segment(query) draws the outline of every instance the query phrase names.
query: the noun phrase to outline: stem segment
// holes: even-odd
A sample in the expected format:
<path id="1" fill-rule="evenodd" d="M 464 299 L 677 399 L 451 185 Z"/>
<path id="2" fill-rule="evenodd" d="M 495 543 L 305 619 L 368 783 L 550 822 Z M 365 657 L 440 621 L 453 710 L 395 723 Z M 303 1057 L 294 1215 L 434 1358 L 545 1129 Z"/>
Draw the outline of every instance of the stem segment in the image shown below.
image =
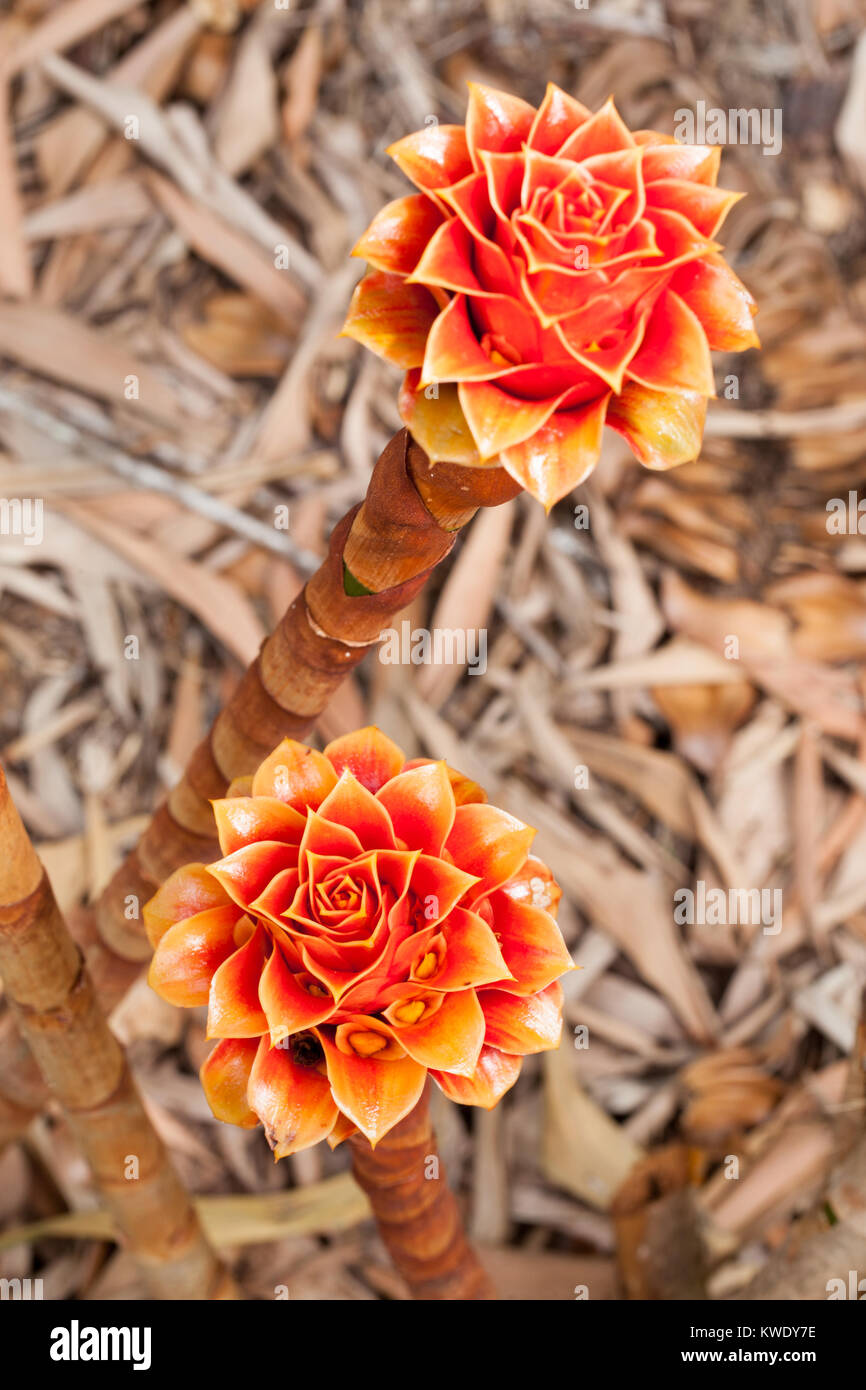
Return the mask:
<path id="1" fill-rule="evenodd" d="M 476 1301 L 496 1299 L 492 1285 L 467 1239 L 455 1197 L 445 1181 L 429 1116 L 429 1086 L 413 1111 L 373 1148 L 362 1135 L 350 1137 L 354 1176 L 369 1198 L 386 1248 L 416 1300 L 441 1301 Z"/>
<path id="2" fill-rule="evenodd" d="M 210 799 L 223 796 L 231 779 L 251 773 L 284 737 L 305 738 L 339 685 L 378 640 L 381 631 L 419 592 L 438 563 L 450 552 L 458 532 L 481 506 L 500 505 L 522 490 L 502 468 L 473 468 L 447 463 L 433 464 L 404 428 L 391 439 L 374 467 L 364 502 L 348 511 L 332 532 L 328 556 L 287 611 L 188 764 L 184 774 L 102 894 L 79 936 L 103 1006 L 109 1010 L 120 1000 L 151 953 L 139 909 L 171 872 L 189 862 L 207 862 L 219 856 Z M 22 1056 L 13 1047 L 0 1060 L 0 1095 L 22 1104 L 27 1093 Z M 346 585 L 347 572 L 367 593 L 349 594 Z"/>
<path id="3" fill-rule="evenodd" d="M 289 609 L 191 759 L 184 774 L 102 894 L 87 925 L 86 956 L 100 997 L 108 1009 L 118 1002 L 150 954 L 139 908 L 175 869 L 189 862 L 207 862 L 219 857 L 210 799 L 222 797 L 231 779 L 251 773 L 284 737 L 304 738 L 346 675 L 360 662 L 395 616 L 412 601 L 479 507 L 500 505 L 522 489 L 502 468 L 471 468 L 449 463 L 433 464 L 404 428 L 393 437 L 374 466 L 364 503 L 351 509 L 334 528 L 327 557 Z M 444 1183 L 424 1179 L 424 1156 L 437 1153 L 425 1102 L 374 1150 L 354 1143 L 356 1175 L 371 1197 L 389 1250 L 419 1298 L 468 1299 L 492 1298 L 488 1283 L 463 1234 L 455 1202 Z M 9 1065 L 0 1064 L 0 1093 L 19 1104 L 27 1100 L 26 1057 L 11 1047 Z"/>
<path id="4" fill-rule="evenodd" d="M 233 1284 L 206 1241 L 194 1209 L 146 1113 L 122 1051 L 98 1006 L 92 980 L 61 916 L 46 875 L 18 815 L 0 769 L 0 976 L 22 1033 L 45 1080 L 62 1105 L 68 1123 L 91 1166 L 98 1187 L 139 1266 L 152 1297 L 166 1299 L 233 1297 Z"/>

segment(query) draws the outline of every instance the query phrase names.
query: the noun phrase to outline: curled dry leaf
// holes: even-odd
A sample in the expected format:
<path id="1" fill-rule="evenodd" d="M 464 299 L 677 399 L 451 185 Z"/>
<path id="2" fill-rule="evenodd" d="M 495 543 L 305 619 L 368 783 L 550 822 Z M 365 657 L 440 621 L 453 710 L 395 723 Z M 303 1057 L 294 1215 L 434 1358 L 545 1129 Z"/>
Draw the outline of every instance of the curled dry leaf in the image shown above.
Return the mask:
<path id="1" fill-rule="evenodd" d="M 758 1053 L 748 1048 L 729 1048 L 706 1054 L 681 1070 L 679 1079 L 686 1096 L 686 1103 L 680 1119 L 680 1129 L 688 1141 L 701 1147 L 716 1151 L 738 1133 L 751 1129 L 765 1120 L 785 1092 L 785 1086 L 765 1069 Z"/>
<path id="2" fill-rule="evenodd" d="M 771 587 L 768 596 L 791 614 L 796 624 L 793 641 L 796 653 L 807 660 L 830 663 L 866 659 L 866 585 L 836 574 L 813 572 L 796 575 Z"/>
<path id="3" fill-rule="evenodd" d="M 204 304 L 202 321 L 184 326 L 183 337 L 191 348 L 228 375 L 235 377 L 277 376 L 283 371 L 290 354 L 290 343 L 284 320 L 259 299 L 240 293 L 224 293 L 211 296 Z"/>
<path id="4" fill-rule="evenodd" d="M 709 774 L 715 770 L 728 749 L 733 731 L 745 722 L 756 702 L 757 692 L 747 680 L 721 685 L 684 685 L 653 688 L 651 693 L 660 711 L 672 729 L 676 748 L 700 771 Z"/>

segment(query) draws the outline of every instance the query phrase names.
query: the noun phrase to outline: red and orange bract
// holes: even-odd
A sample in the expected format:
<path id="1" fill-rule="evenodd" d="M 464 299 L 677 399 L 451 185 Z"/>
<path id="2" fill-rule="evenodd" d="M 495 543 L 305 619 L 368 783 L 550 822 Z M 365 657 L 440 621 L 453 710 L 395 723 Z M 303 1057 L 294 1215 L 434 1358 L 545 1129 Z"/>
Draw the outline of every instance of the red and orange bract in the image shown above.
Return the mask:
<path id="1" fill-rule="evenodd" d="M 420 191 L 391 203 L 376 218 L 354 250 L 375 268 L 358 285 L 343 331 L 407 371 L 401 396 L 402 417 L 431 459 L 483 466 L 499 463 L 548 508 L 587 476 L 598 459 L 605 422 L 624 436 L 641 463 L 664 469 L 695 458 L 700 450 L 707 397 L 715 394 L 709 349 L 740 350 L 759 344 L 752 325 L 755 301 L 721 257 L 715 235 L 739 194 L 716 188 L 720 149 L 684 144 L 653 131 L 630 132 L 610 99 L 595 115 L 552 83 L 538 109 L 506 93 L 471 84 L 466 124 L 430 126 L 397 142 L 388 152 Z"/>
<path id="2" fill-rule="evenodd" d="M 165 999 L 182 1006 L 208 1005 L 208 1035 L 220 1040 L 202 1068 L 202 1083 L 217 1118 L 247 1127 L 261 1122 L 277 1158 L 326 1139 L 334 1145 L 357 1128 L 374 1144 L 417 1104 L 429 1074 L 454 1101 L 491 1107 L 518 1077 L 522 1056 L 557 1046 L 561 1029 L 561 991 L 555 980 L 572 966 L 553 915 L 560 894 L 546 866 L 528 855 L 533 830 L 487 802 L 481 787 L 437 761 L 406 762 L 400 749 L 374 727 L 335 740 L 321 753 L 288 739 L 224 799 L 213 803 L 223 858 L 212 865 L 188 865 L 171 876 L 143 911 L 154 951 L 149 981 Z"/>

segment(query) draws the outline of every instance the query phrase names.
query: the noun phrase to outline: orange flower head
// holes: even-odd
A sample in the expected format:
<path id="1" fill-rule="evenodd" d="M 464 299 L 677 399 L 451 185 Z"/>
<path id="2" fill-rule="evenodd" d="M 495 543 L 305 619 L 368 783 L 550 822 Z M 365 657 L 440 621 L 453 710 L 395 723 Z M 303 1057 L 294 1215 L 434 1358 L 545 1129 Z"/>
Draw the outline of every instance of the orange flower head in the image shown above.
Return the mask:
<path id="1" fill-rule="evenodd" d="M 752 322 L 757 306 L 720 255 L 715 235 L 738 194 L 715 187 L 721 151 L 648 131 L 630 132 L 610 99 L 595 115 L 552 83 L 538 109 L 509 94 L 472 84 L 465 126 L 434 125 L 398 141 L 388 152 L 420 191 L 386 206 L 353 250 L 374 266 L 357 287 L 343 331 L 407 371 L 400 400 L 402 417 L 430 458 L 478 466 L 500 464 L 548 508 L 587 476 L 598 459 L 605 422 L 624 436 L 641 463 L 663 469 L 698 456 L 708 396 L 714 395 L 710 349 L 739 350 L 758 345 Z"/>
<path id="2" fill-rule="evenodd" d="M 327 1138 L 333 1146 L 357 1128 L 374 1144 L 415 1106 L 429 1073 L 451 1100 L 490 1108 L 515 1081 L 524 1055 L 556 1047 L 561 1029 L 561 992 L 556 979 L 572 966 L 553 915 L 560 894 L 547 867 L 529 855 L 533 830 L 487 802 L 481 787 L 437 761 L 405 761 L 399 748 L 374 727 L 334 740 L 323 753 L 287 739 L 256 770 L 213 804 L 223 858 L 211 865 L 192 864 L 174 873 L 143 910 L 154 952 L 149 981 L 164 998 L 180 1006 L 208 1005 L 208 1035 L 219 1040 L 200 1073 L 209 1103 L 217 1118 L 247 1127 L 261 1122 L 277 1159 Z"/>

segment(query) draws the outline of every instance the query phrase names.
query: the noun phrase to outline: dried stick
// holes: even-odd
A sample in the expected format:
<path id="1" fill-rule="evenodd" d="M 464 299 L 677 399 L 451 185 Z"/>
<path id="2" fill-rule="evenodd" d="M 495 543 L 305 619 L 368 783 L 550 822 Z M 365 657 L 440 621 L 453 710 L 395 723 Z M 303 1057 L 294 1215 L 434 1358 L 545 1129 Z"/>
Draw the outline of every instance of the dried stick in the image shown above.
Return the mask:
<path id="1" fill-rule="evenodd" d="M 74 426 L 43 409 L 19 394 L 0 386 L 0 412 L 17 416 L 27 421 L 49 439 L 66 447 L 73 456 L 86 457 L 102 463 L 138 489 L 152 491 L 174 498 L 189 509 L 287 560 L 307 574 L 316 567 L 316 557 L 295 544 L 284 532 L 278 532 L 268 524 L 148 461 L 123 452 L 97 435 Z"/>
<path id="2" fill-rule="evenodd" d="M 71 1129 L 90 1164 L 97 1185 L 140 1268 L 152 1297 L 164 1299 L 232 1298 L 233 1283 L 207 1243 L 193 1207 L 145 1111 L 122 1050 L 99 1008 L 91 978 L 59 912 L 49 881 L 22 824 L 0 768 L 0 975 L 20 1028 L 47 1083 L 60 1102 Z"/>
<path id="3" fill-rule="evenodd" d="M 429 1086 L 413 1110 L 373 1148 L 361 1134 L 350 1138 L 354 1177 L 369 1197 L 386 1248 L 416 1300 L 457 1301 L 493 1300 L 496 1294 L 465 1234 L 456 1201 L 445 1180 L 429 1115 Z"/>

